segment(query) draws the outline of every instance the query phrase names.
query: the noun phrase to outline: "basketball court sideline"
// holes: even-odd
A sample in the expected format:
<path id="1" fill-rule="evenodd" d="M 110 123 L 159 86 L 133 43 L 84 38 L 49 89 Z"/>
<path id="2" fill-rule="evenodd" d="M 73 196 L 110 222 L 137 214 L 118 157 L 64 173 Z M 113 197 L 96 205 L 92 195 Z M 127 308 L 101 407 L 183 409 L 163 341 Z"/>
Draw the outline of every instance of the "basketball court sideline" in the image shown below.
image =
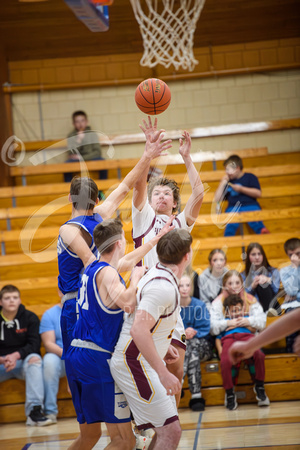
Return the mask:
<path id="1" fill-rule="evenodd" d="M 254 449 L 293 450 L 300 449 L 300 401 L 293 402 L 277 402 L 271 403 L 270 407 L 258 408 L 256 404 L 252 405 L 240 405 L 236 411 L 229 411 L 223 406 L 207 407 L 205 411 L 200 413 L 193 412 L 188 409 L 180 409 L 179 412 L 182 429 L 182 435 L 178 450 L 210 450 L 221 449 L 225 450 L 238 449 Z M 0 430 L 0 449 L 5 450 L 54 450 L 67 449 L 78 434 L 78 425 L 75 419 L 60 419 L 56 425 L 45 427 L 26 427 L 24 423 L 3 425 Z M 110 440 L 103 425 L 103 435 L 94 450 L 103 450 Z"/>

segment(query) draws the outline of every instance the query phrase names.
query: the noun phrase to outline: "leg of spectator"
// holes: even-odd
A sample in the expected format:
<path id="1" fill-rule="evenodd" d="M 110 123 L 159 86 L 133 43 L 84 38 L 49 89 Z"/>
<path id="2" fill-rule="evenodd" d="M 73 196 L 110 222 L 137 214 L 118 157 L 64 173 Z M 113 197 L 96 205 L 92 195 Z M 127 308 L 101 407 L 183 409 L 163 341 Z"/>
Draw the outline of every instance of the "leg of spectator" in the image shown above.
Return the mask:
<path id="1" fill-rule="evenodd" d="M 58 411 L 57 402 L 57 397 L 59 386 L 59 382 L 60 378 L 64 376 L 65 372 L 64 363 L 59 356 L 53 353 L 47 353 L 43 359 L 43 368 L 44 388 L 45 396 L 44 407 L 44 411 L 46 415 L 52 415 L 57 416 Z"/>
<path id="2" fill-rule="evenodd" d="M 33 353 L 26 357 L 24 361 L 23 368 L 26 385 L 26 392 L 25 413 L 28 417 L 30 413 L 34 406 L 39 406 L 43 407 L 44 397 L 44 388 L 42 368 L 42 360 L 40 355 Z"/>
<path id="3" fill-rule="evenodd" d="M 233 389 L 233 383 L 231 370 L 232 366 L 232 364 L 229 358 L 228 353 L 229 349 L 235 340 L 236 339 L 233 339 L 231 335 L 222 338 L 222 343 L 221 364 L 221 370 L 223 382 L 223 386 L 225 390 Z"/>
<path id="4" fill-rule="evenodd" d="M 8 372 L 7 373 L 3 364 L 0 365 L 0 383 L 12 378 L 23 379 L 23 372 L 22 368 L 23 364 L 23 360 L 18 360 L 16 363 L 16 367 L 12 370 Z"/>
<path id="5" fill-rule="evenodd" d="M 262 230 L 267 228 L 266 227 L 262 221 L 259 221 L 255 222 L 248 222 L 248 224 L 253 231 L 257 234 L 261 234 Z"/>
<path id="6" fill-rule="evenodd" d="M 230 223 L 226 225 L 224 232 L 224 236 L 235 236 L 236 233 L 239 227 L 239 223 Z"/>
<path id="7" fill-rule="evenodd" d="M 187 340 L 186 345 L 186 350 L 184 359 L 183 372 L 183 381 L 188 371 L 189 362 L 191 357 L 192 350 L 192 346 L 190 344 L 190 340 Z"/>
<path id="8" fill-rule="evenodd" d="M 189 389 L 190 389 L 192 395 L 195 394 L 200 394 L 201 390 L 201 377 L 200 354 L 200 339 L 194 338 L 189 341 L 190 355 L 187 374 L 188 376 Z"/>
<path id="9" fill-rule="evenodd" d="M 259 285 L 256 288 L 256 292 L 258 296 L 259 300 L 260 303 L 263 308 L 264 312 L 266 312 L 270 307 L 270 305 L 272 301 L 275 296 L 273 291 L 270 285 L 264 287 Z"/>

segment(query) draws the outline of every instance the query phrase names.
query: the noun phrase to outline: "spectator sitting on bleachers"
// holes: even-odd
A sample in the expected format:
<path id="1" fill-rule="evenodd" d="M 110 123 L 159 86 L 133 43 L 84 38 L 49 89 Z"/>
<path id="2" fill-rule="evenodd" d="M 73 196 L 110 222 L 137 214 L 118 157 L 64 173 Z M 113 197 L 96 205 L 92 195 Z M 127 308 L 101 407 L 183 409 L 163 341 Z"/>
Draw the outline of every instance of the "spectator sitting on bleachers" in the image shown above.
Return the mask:
<path id="1" fill-rule="evenodd" d="M 245 264 L 245 271 L 241 273 L 244 283 L 245 290 L 252 295 L 255 296 L 262 306 L 264 311 L 267 312 L 268 316 L 276 316 L 280 310 L 280 306 L 276 298 L 280 285 L 280 280 L 279 271 L 270 265 L 264 250 L 262 246 L 258 243 L 250 243 L 247 249 Z"/>
<path id="2" fill-rule="evenodd" d="M 188 274 L 184 274 L 180 280 L 179 287 L 180 296 L 181 314 L 185 330 L 186 338 L 186 350 L 184 362 L 184 370 L 183 381 L 186 374 L 188 375 L 189 388 L 191 392 L 191 398 L 189 406 L 193 411 L 203 411 L 205 408 L 205 401 L 202 397 L 201 392 L 201 369 L 200 362 L 211 359 L 213 355 L 213 345 L 210 333 L 210 318 L 209 313 L 204 302 L 196 298 L 191 296 L 192 288 L 192 282 L 191 278 Z"/>
<path id="3" fill-rule="evenodd" d="M 12 378 L 25 379 L 26 390 L 25 413 L 27 418 L 26 425 L 35 426 L 44 426 L 49 425 L 53 422 L 47 418 L 43 412 L 44 392 L 44 388 L 42 368 L 42 359 L 40 355 L 39 319 L 34 313 L 25 309 L 24 305 L 21 304 L 20 292 L 17 287 L 10 285 L 5 285 L 0 292 L 0 304 L 1 308 L 0 315 L 0 383 Z"/>
<path id="4" fill-rule="evenodd" d="M 230 410 L 234 410 L 238 407 L 236 396 L 234 392 L 234 384 L 232 374 L 232 363 L 229 357 L 229 350 L 233 343 L 237 341 L 246 341 L 251 338 L 256 329 L 245 323 L 245 319 L 248 320 L 244 310 L 245 306 L 244 302 L 238 294 L 231 294 L 224 300 L 223 305 L 224 316 L 227 321 L 227 326 L 225 330 L 216 337 L 216 345 L 221 361 L 221 369 L 223 382 L 223 386 L 226 392 L 225 397 L 225 406 Z M 264 353 L 260 350 L 256 350 L 253 355 L 254 365 L 254 371 L 251 370 L 251 377 L 255 384 L 254 389 L 259 406 L 268 406 L 270 402 L 264 390 L 265 368 L 264 362 L 265 358 Z M 252 364 L 248 367 L 252 369 Z"/>
<path id="5" fill-rule="evenodd" d="M 222 289 L 222 280 L 224 275 L 228 270 L 225 266 L 227 261 L 225 252 L 221 249 L 215 249 L 210 252 L 208 258 L 210 266 L 206 269 L 200 274 L 198 279 L 199 293 L 199 298 L 206 303 L 206 307 L 210 308 L 212 301 L 218 296 Z"/>
<path id="6" fill-rule="evenodd" d="M 101 155 L 101 147 L 99 142 L 99 138 L 96 132 L 92 131 L 88 123 L 88 119 L 87 114 L 83 111 L 75 111 L 72 115 L 72 120 L 74 128 L 71 133 L 69 133 L 67 141 L 70 154 L 68 158 L 65 162 L 74 162 L 82 160 L 86 161 L 97 160 L 101 160 L 105 159 Z M 72 173 L 64 173 L 64 182 L 71 182 L 73 175 Z M 99 179 L 107 179 L 107 171 L 102 169 L 99 173 Z"/>
<path id="7" fill-rule="evenodd" d="M 60 322 L 61 311 L 62 305 L 59 303 L 46 311 L 41 318 L 40 329 L 41 338 L 45 348 L 46 353 L 43 359 L 43 366 L 44 388 L 45 395 L 44 406 L 44 412 L 47 418 L 51 420 L 53 424 L 57 422 L 58 407 L 57 404 L 57 395 L 59 387 L 59 381 L 61 377 L 65 376 L 65 362 L 61 359 L 62 353 L 62 340 Z"/>
<path id="8" fill-rule="evenodd" d="M 266 315 L 263 311 L 262 307 L 256 298 L 246 292 L 243 287 L 243 281 L 239 272 L 235 270 L 230 270 L 223 276 L 223 286 L 221 294 L 213 301 L 210 309 L 211 327 L 211 334 L 217 335 L 231 327 L 239 326 L 242 327 L 251 327 L 259 331 L 265 328 L 266 324 Z M 223 306 L 224 300 L 229 296 L 229 295 L 238 294 L 244 303 L 244 313 L 247 317 L 236 319 L 227 320 Z M 235 405 L 235 399 L 234 392 L 229 391 L 230 387 L 229 385 L 228 390 L 229 399 L 226 393 L 225 402 Z M 259 401 L 264 402 L 265 398 L 263 394 L 260 397 L 260 390 L 257 390 L 257 397 L 259 397 Z"/>
<path id="9" fill-rule="evenodd" d="M 281 307 L 286 313 L 300 307 L 300 238 L 291 238 L 285 242 L 284 247 L 285 251 L 291 262 L 291 264 L 285 267 L 280 270 L 280 276 L 283 287 L 285 291 L 286 295 L 284 302 Z M 299 335 L 299 331 L 298 331 L 286 337 L 286 350 L 289 354 L 293 352 L 293 347 L 295 339 Z"/>
<path id="10" fill-rule="evenodd" d="M 243 163 L 241 158 L 237 155 L 231 155 L 224 163 L 226 174 L 221 181 L 215 193 L 215 202 L 221 202 L 225 199 L 228 200 L 228 205 L 225 212 L 230 212 L 234 211 L 238 208 L 238 212 L 262 210 L 258 202 L 257 203 L 257 198 L 261 197 L 261 188 L 257 177 L 251 173 L 243 172 Z M 248 223 L 248 224 L 256 234 L 260 234 L 269 233 L 262 221 L 254 221 Z M 234 236 L 239 228 L 239 223 L 230 223 L 226 225 L 224 236 Z"/>

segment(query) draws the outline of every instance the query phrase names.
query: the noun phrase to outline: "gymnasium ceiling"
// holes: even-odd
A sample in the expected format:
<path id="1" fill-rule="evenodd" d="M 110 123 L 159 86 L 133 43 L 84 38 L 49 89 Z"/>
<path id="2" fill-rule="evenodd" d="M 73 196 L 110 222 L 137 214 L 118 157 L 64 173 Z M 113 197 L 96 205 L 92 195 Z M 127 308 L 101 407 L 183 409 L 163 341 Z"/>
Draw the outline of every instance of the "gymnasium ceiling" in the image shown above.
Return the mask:
<path id="1" fill-rule="evenodd" d="M 3 46 L 7 61 L 48 58 L 56 58 L 142 52 L 142 41 L 138 25 L 135 19 L 129 0 L 115 0 L 113 5 L 109 7 L 110 21 L 110 30 L 103 33 L 92 33 L 75 16 L 63 0 L 50 0 L 39 3 L 22 3 L 17 0 L 0 0 L 0 41 Z M 207 0 L 197 25 L 194 47 L 222 45 L 227 44 L 283 38 L 300 37 L 300 0 Z"/>

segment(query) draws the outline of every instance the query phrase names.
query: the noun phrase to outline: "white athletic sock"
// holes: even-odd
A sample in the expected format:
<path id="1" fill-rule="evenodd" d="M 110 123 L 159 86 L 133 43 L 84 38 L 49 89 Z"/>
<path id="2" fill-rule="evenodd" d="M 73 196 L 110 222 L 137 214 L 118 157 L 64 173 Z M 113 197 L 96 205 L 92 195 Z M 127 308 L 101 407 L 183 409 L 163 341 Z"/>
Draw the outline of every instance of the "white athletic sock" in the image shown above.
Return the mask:
<path id="1" fill-rule="evenodd" d="M 200 393 L 195 393 L 197 394 L 192 394 L 191 398 L 194 399 L 203 397 L 202 396 L 202 394 Z"/>

